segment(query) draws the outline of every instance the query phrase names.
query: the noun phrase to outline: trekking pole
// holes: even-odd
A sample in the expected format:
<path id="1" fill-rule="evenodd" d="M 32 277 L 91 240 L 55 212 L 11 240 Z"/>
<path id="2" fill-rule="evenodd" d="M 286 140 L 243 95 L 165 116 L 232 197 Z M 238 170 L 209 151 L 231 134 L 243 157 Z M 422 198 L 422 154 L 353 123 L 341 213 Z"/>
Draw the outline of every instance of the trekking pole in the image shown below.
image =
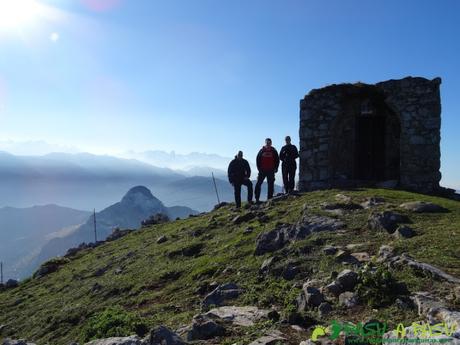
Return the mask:
<path id="1" fill-rule="evenodd" d="M 3 284 L 3 262 L 0 262 L 0 284 Z"/>
<path id="2" fill-rule="evenodd" d="M 213 172 L 212 173 L 212 177 L 215 190 L 217 198 L 218 204 L 220 204 L 220 199 L 219 197 L 217 188 L 215 178 Z"/>
<path id="3" fill-rule="evenodd" d="M 97 238 L 96 223 L 96 217 L 95 208 L 93 211 L 94 230 L 94 233 L 95 243 L 97 243 Z"/>

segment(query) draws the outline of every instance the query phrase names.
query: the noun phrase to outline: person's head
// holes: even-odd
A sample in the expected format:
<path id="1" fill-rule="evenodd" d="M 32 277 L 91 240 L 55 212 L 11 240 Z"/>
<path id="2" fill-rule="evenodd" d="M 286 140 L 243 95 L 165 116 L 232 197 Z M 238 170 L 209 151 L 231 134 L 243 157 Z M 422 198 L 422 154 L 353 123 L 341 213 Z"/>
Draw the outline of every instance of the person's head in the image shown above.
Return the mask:
<path id="1" fill-rule="evenodd" d="M 243 157 L 243 152 L 242 151 L 238 151 L 238 153 L 236 157 L 239 159 L 242 159 Z"/>
<path id="2" fill-rule="evenodd" d="M 265 141 L 265 143 L 267 147 L 271 147 L 272 143 L 272 140 L 270 138 L 266 138 Z"/>
<path id="3" fill-rule="evenodd" d="M 286 144 L 290 144 L 291 142 L 291 137 L 290 136 L 286 136 L 285 139 Z"/>

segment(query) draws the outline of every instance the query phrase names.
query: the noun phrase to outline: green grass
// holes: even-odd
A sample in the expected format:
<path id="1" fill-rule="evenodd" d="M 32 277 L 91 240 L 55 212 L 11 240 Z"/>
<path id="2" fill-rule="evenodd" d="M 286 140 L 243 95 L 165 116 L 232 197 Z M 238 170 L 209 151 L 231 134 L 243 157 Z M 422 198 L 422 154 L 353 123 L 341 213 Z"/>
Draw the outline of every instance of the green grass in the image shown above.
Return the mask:
<path id="1" fill-rule="evenodd" d="M 268 223 L 261 223 L 256 219 L 236 226 L 230 221 L 237 215 L 228 206 L 199 217 L 157 225 L 134 232 L 119 240 L 106 243 L 97 248 L 82 251 L 57 271 L 39 279 L 28 279 L 15 289 L 0 292 L 0 324 L 6 325 L 2 335 L 17 338 L 25 338 L 38 344 L 63 344 L 73 341 L 85 341 L 89 330 L 106 310 L 117 308 L 149 328 L 162 324 L 174 328 L 189 324 L 193 315 L 199 312 L 202 298 L 196 291 L 202 284 L 214 282 L 235 282 L 245 289 L 245 293 L 233 304 L 267 307 L 275 306 L 282 316 L 294 310 L 293 302 L 303 281 L 314 278 L 329 282 L 331 272 L 346 268 L 332 257 L 324 255 L 321 250 L 325 244 L 338 245 L 361 244 L 359 250 L 375 255 L 382 244 L 391 244 L 398 253 L 406 252 L 417 259 L 434 265 L 456 276 L 460 276 L 460 257 L 457 250 L 460 239 L 460 203 L 451 200 L 395 190 L 364 189 L 351 191 L 328 190 L 308 193 L 300 197 L 278 202 L 264 211 L 269 217 Z M 334 202 L 336 193 L 348 194 L 357 203 L 371 196 L 382 197 L 395 208 L 403 202 L 420 200 L 433 202 L 450 210 L 445 213 L 419 214 L 398 210 L 410 217 L 417 236 L 404 240 L 397 240 L 390 234 L 367 230 L 367 219 L 371 210 L 355 210 L 338 217 L 347 224 L 346 231 L 315 234 L 284 249 L 283 257 L 298 264 L 301 272 L 292 282 L 271 276 L 258 276 L 260 264 L 271 255 L 254 256 L 256 237 L 261 231 L 273 229 L 278 222 L 295 223 L 305 207 L 312 214 L 330 214 L 321 209 L 322 202 Z M 338 307 L 327 319 L 320 320 L 314 312 L 311 316 L 324 323 L 337 318 L 352 321 L 361 321 L 366 317 L 378 317 L 396 322 L 402 321 L 415 322 L 415 312 L 398 310 L 392 305 L 378 309 L 364 306 L 357 315 Z M 411 291 L 428 290 L 442 295 L 448 293 L 445 283 L 433 281 L 427 277 L 418 277 L 409 268 L 394 272 L 395 279 L 405 282 Z M 272 323 L 265 323 L 250 329 L 234 329 L 222 343 L 246 343 L 253 340 L 265 330 L 275 327 Z M 202 245 L 200 253 L 194 256 L 185 256 L 181 254 L 193 245 Z M 132 320 L 127 316 L 127 327 L 120 327 L 120 333 L 132 333 Z M 159 245 L 155 242 L 160 235 L 167 235 L 168 241 Z M 249 225 L 255 230 L 249 234 L 242 233 Z M 99 276 L 94 275 L 99 269 L 106 272 Z M 93 288 L 97 282 L 101 289 Z M 382 210 L 382 205 L 372 210 Z"/>

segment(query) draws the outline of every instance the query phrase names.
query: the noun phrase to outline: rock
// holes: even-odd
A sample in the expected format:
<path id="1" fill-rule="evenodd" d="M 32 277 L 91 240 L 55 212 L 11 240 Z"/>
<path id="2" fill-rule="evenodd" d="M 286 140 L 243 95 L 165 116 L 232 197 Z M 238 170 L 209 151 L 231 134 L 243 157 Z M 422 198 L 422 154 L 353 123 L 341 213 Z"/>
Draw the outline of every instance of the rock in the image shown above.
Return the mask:
<path id="1" fill-rule="evenodd" d="M 209 319 L 219 319 L 226 322 L 229 322 L 235 325 L 247 327 L 252 326 L 256 323 L 260 321 L 269 320 L 276 320 L 280 318 L 277 312 L 273 310 L 266 310 L 251 306 L 235 307 L 237 306 L 225 306 L 221 307 L 212 309 L 203 315 L 205 317 Z"/>
<path id="2" fill-rule="evenodd" d="M 346 269 L 339 273 L 337 277 L 336 282 L 342 287 L 342 291 L 352 291 L 356 285 L 358 281 L 358 274 L 355 272 L 348 269 Z"/>
<path id="3" fill-rule="evenodd" d="M 246 212 L 245 214 L 239 215 L 235 217 L 232 221 L 233 223 L 237 225 L 250 220 L 256 217 L 256 214 L 253 212 Z"/>
<path id="4" fill-rule="evenodd" d="M 170 221 L 169 217 L 166 215 L 162 213 L 157 213 L 142 221 L 141 223 L 142 227 L 147 227 L 152 225 L 161 224 L 165 223 Z"/>
<path id="5" fill-rule="evenodd" d="M 6 281 L 5 286 L 6 289 L 16 288 L 19 284 L 20 283 L 16 280 L 14 279 L 8 279 L 10 280 Z"/>
<path id="6" fill-rule="evenodd" d="M 259 338 L 249 344 L 250 345 L 277 345 L 284 342 L 286 339 L 281 332 L 277 331 L 274 331 L 269 334 Z"/>
<path id="7" fill-rule="evenodd" d="M 273 252 L 283 247 L 286 243 L 304 239 L 312 233 L 326 231 L 335 231 L 343 228 L 345 225 L 342 221 L 329 217 L 312 215 L 304 215 L 296 224 L 292 225 L 281 224 L 271 231 L 261 233 L 257 238 L 255 255 L 262 255 L 267 252 Z"/>
<path id="8" fill-rule="evenodd" d="M 351 197 L 343 194 L 336 194 L 335 196 L 335 200 L 339 202 L 346 203 L 348 203 L 352 201 Z"/>
<path id="9" fill-rule="evenodd" d="M 395 267 L 409 267 L 416 271 L 421 273 L 425 275 L 439 280 L 443 280 L 453 284 L 460 284 L 460 279 L 449 274 L 429 264 L 416 261 L 407 254 L 404 253 L 399 256 L 395 256 L 391 257 L 386 260 L 390 266 Z"/>
<path id="10" fill-rule="evenodd" d="M 431 202 L 416 201 L 414 202 L 410 202 L 404 203 L 400 205 L 400 208 L 414 212 L 419 213 L 430 213 L 445 212 L 448 210 L 447 209 Z"/>
<path id="11" fill-rule="evenodd" d="M 365 262 L 369 262 L 371 259 L 369 253 L 365 252 L 357 252 L 355 253 L 351 253 L 350 256 L 354 258 L 359 262 L 361 263 Z"/>
<path id="12" fill-rule="evenodd" d="M 308 310 L 308 309 L 318 307 L 324 300 L 322 293 L 317 289 L 311 286 L 304 285 L 302 291 L 298 297 L 296 301 L 297 305 L 297 311 L 302 312 Z"/>
<path id="13" fill-rule="evenodd" d="M 60 267 L 66 264 L 71 261 L 67 258 L 63 257 L 56 257 L 47 261 L 41 265 L 33 275 L 34 278 L 40 278 L 57 271 Z"/>
<path id="14" fill-rule="evenodd" d="M 278 262 L 279 258 L 275 256 L 274 257 L 270 257 L 264 260 L 259 270 L 259 273 L 263 273 L 264 274 L 268 273 L 270 269 L 277 260 Z"/>
<path id="15" fill-rule="evenodd" d="M 226 284 L 220 285 L 214 290 L 205 297 L 202 303 L 203 307 L 208 307 L 212 305 L 216 306 L 220 306 L 227 300 L 236 298 L 242 293 L 242 289 L 239 288 L 236 284 L 232 283 L 228 283 Z"/>
<path id="16" fill-rule="evenodd" d="M 144 343 L 139 337 L 135 336 L 130 336 L 128 337 L 115 337 L 103 339 L 99 339 L 95 340 L 85 343 L 85 345 L 143 345 Z"/>
<path id="17" fill-rule="evenodd" d="M 97 283 L 94 283 L 91 289 L 92 294 L 93 293 L 96 293 L 100 291 L 101 289 L 102 291 L 103 286 L 96 282 Z"/>
<path id="18" fill-rule="evenodd" d="M 168 328 L 164 326 L 160 326 L 153 329 L 150 334 L 148 341 L 148 345 L 185 345 L 186 343 L 177 334 L 173 332 Z"/>
<path id="19" fill-rule="evenodd" d="M 253 232 L 253 228 L 251 227 L 247 227 L 243 232 L 243 234 L 248 235 L 246 234 L 251 234 Z"/>
<path id="20" fill-rule="evenodd" d="M 350 308 L 354 307 L 358 305 L 358 299 L 357 295 L 349 291 L 345 292 L 344 292 L 339 295 L 339 304 L 344 306 L 348 308 Z"/>
<path id="21" fill-rule="evenodd" d="M 387 231 L 388 233 L 392 233 L 396 230 L 399 223 L 406 223 L 410 220 L 406 216 L 390 211 L 383 211 L 385 212 L 375 213 L 371 214 L 368 219 L 368 225 L 370 229 L 382 231 L 383 230 Z"/>
<path id="22" fill-rule="evenodd" d="M 159 244 L 166 242 L 168 240 L 166 236 L 165 235 L 161 235 L 157 240 L 156 243 Z"/>
<path id="23" fill-rule="evenodd" d="M 335 296 L 339 296 L 342 291 L 342 287 L 339 283 L 335 282 L 332 282 L 325 287 L 325 291 Z"/>
<path id="24" fill-rule="evenodd" d="M 123 237 L 134 231 L 129 229 L 121 230 L 119 228 L 115 228 L 112 232 L 106 239 L 107 242 L 113 241 Z"/>
<path id="25" fill-rule="evenodd" d="M 283 267 L 281 275 L 286 280 L 291 280 L 295 278 L 299 271 L 299 268 L 294 264 L 289 262 Z"/>
<path id="26" fill-rule="evenodd" d="M 18 340 L 15 340 L 7 338 L 5 339 L 4 339 L 2 344 L 5 345 L 36 345 L 33 343 L 27 342 L 27 341 L 22 339 Z"/>
<path id="27" fill-rule="evenodd" d="M 323 253 L 327 255 L 333 255 L 337 253 L 338 249 L 337 247 L 331 246 L 325 246 L 323 249 Z"/>
<path id="28" fill-rule="evenodd" d="M 385 201 L 385 199 L 380 197 L 372 197 L 368 198 L 362 203 L 361 204 L 362 207 L 366 209 L 382 205 Z"/>
<path id="29" fill-rule="evenodd" d="M 378 261 L 385 261 L 392 257 L 394 254 L 394 249 L 390 246 L 386 245 L 382 245 L 379 249 L 378 256 Z"/>
<path id="30" fill-rule="evenodd" d="M 212 320 L 207 318 L 202 315 L 198 315 L 194 317 L 191 328 L 187 335 L 187 341 L 198 340 L 205 340 L 213 338 L 219 336 L 225 335 L 225 328 L 219 324 Z"/>
<path id="31" fill-rule="evenodd" d="M 4 330 L 5 330 L 7 326 L 3 324 L 0 324 L 0 335 L 3 331 Z"/>
<path id="32" fill-rule="evenodd" d="M 404 225 L 400 226 L 399 225 L 396 231 L 395 231 L 393 235 L 398 238 L 410 238 L 414 236 L 415 236 L 415 232 L 411 227 Z"/>
<path id="33" fill-rule="evenodd" d="M 323 302 L 324 298 L 320 291 L 317 289 L 313 287 L 308 286 L 303 289 L 306 299 L 307 305 L 314 307 L 318 306 Z"/>
<path id="34" fill-rule="evenodd" d="M 330 303 L 326 302 L 324 302 L 320 304 L 318 308 L 319 316 L 322 317 L 323 317 L 331 313 L 333 309 Z"/>
<path id="35" fill-rule="evenodd" d="M 287 237 L 290 227 L 286 225 L 281 225 L 283 226 L 278 227 L 273 230 L 259 234 L 256 240 L 256 246 L 255 255 L 262 255 L 268 252 L 273 252 L 282 248 L 288 240 Z"/>

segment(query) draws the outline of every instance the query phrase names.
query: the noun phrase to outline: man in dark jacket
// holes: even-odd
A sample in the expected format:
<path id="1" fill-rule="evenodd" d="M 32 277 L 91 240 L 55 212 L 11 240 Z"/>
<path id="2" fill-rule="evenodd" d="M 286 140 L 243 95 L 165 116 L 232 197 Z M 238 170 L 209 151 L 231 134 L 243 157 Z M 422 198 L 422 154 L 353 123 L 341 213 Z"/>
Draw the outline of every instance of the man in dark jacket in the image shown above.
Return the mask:
<path id="1" fill-rule="evenodd" d="M 285 192 L 289 193 L 293 191 L 295 186 L 295 177 L 297 165 L 296 164 L 296 160 L 299 156 L 298 151 L 296 146 L 291 144 L 291 140 L 290 136 L 286 136 L 285 140 L 287 144 L 281 148 L 280 155 L 280 159 L 282 162 L 282 172 L 284 188 Z"/>
<path id="2" fill-rule="evenodd" d="M 272 146 L 272 142 L 270 138 L 265 139 L 265 144 L 259 152 L 256 159 L 257 167 L 259 172 L 257 181 L 255 189 L 255 194 L 256 202 L 260 202 L 259 201 L 261 190 L 261 186 L 265 178 L 267 178 L 268 192 L 267 199 L 271 199 L 273 197 L 274 189 L 275 174 L 278 170 L 279 164 L 279 156 L 277 150 Z"/>
<path id="3" fill-rule="evenodd" d="M 243 185 L 247 186 L 248 190 L 248 203 L 252 203 L 253 193 L 253 187 L 252 183 L 250 179 L 251 171 L 249 164 L 247 160 L 243 159 L 243 152 L 239 151 L 235 159 L 230 162 L 228 169 L 228 176 L 229 182 L 233 185 L 234 189 L 234 196 L 237 209 L 241 207 L 241 186 Z"/>

